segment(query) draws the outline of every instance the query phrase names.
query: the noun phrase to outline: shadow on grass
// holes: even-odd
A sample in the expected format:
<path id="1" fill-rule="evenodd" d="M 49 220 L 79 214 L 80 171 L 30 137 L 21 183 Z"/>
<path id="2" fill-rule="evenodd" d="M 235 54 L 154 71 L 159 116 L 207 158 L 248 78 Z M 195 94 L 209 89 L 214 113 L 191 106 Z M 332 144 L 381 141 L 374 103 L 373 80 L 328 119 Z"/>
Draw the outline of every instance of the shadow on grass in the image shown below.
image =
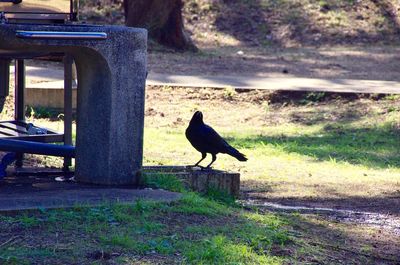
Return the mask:
<path id="1" fill-rule="evenodd" d="M 335 210 L 346 210 L 358 212 L 363 212 L 381 214 L 388 214 L 400 217 L 400 190 L 395 191 L 395 187 L 393 192 L 388 192 L 379 196 L 372 197 L 356 196 L 351 196 L 340 194 L 334 198 L 314 197 L 316 198 L 302 197 L 268 198 L 268 192 L 255 190 L 245 191 L 243 192 L 243 196 L 254 201 L 262 202 L 274 203 L 285 206 L 292 207 L 304 207 L 312 209 L 299 209 L 300 212 L 307 213 L 319 212 L 313 208 L 327 208 Z M 246 182 L 241 183 L 246 186 Z M 332 195 L 338 195 L 333 192 Z M 291 210 L 296 211 L 296 208 Z"/>
<path id="2" fill-rule="evenodd" d="M 125 262 L 131 257 L 136 256 L 137 261 L 144 261 L 155 256 L 169 264 L 181 263 L 183 257 L 185 264 L 281 264 L 284 254 L 277 255 L 272 249 L 281 249 L 289 242 L 289 237 L 283 226 L 286 220 L 273 214 L 263 215 L 242 211 L 190 193 L 185 196 L 181 201 L 165 204 L 140 201 L 131 205 L 107 205 L 99 207 L 76 207 L 72 209 L 46 210 L 14 213 L 0 218 L 1 233 L 5 239 L 18 237 L 18 246 L 3 244 L 0 248 L 0 264 L 7 264 L 52 264 L 56 263 L 69 264 L 74 263 L 87 264 L 106 256 L 112 258 L 111 253 L 121 253 L 119 259 Z M 58 251 L 58 246 L 71 241 L 75 243 L 66 251 Z M 53 246 L 55 250 L 45 255 L 32 255 L 46 250 L 45 246 Z M 91 255 L 97 250 L 101 250 L 102 255 Z M 62 238 L 50 236 L 58 233 L 63 234 Z M 6 263 L 11 260 L 15 263 Z"/>
<path id="3" fill-rule="evenodd" d="M 391 29 L 394 33 L 399 34 L 400 32 L 400 19 L 397 14 L 396 9 L 398 10 L 398 6 L 397 8 L 391 1 L 386 1 L 372 0 L 372 1 L 379 9 L 381 13 L 385 15 L 386 19 L 387 19 Z"/>
<path id="4" fill-rule="evenodd" d="M 0 263 L 5 264 L 52 264 L 56 263 L 69 264 L 74 263 L 85 264 L 104 261 L 126 263 L 147 262 L 161 264 L 173 264 L 177 263 L 194 264 L 281 264 L 301 262 L 312 262 L 318 264 L 325 264 L 335 261 L 339 263 L 370 264 L 387 259 L 394 260 L 398 245 L 394 244 L 384 253 L 376 253 L 372 250 L 362 249 L 366 245 L 384 245 L 390 243 L 386 237 L 375 238 L 369 241 L 362 238 L 351 229 L 345 230 L 337 229 L 337 224 L 319 223 L 299 215 L 287 215 L 255 210 L 250 211 L 233 208 L 189 193 L 183 200 L 167 204 L 154 203 L 140 201 L 131 205 L 106 205 L 99 207 L 77 207 L 70 209 L 47 210 L 11 213 L 0 217 L 1 234 L 5 242 L 0 248 Z M 17 240 L 18 244 L 13 244 L 9 239 Z M 115 257 L 112 253 L 120 253 Z"/>
<path id="5" fill-rule="evenodd" d="M 294 260 L 303 264 L 387 264 L 399 264 L 400 260 L 397 253 L 400 251 L 400 245 L 397 241 L 397 235 L 391 233 L 387 231 L 378 229 L 373 230 L 369 227 L 360 225 L 356 223 L 350 223 L 346 224 L 336 221 L 329 220 L 328 216 L 293 214 L 288 216 L 293 230 L 293 243 Z"/>
<path id="6" fill-rule="evenodd" d="M 239 74 L 242 76 L 252 76 L 256 75 L 265 76 L 266 73 L 275 73 L 282 72 L 285 68 L 292 76 L 303 77 L 313 77 L 330 79 L 335 78 L 400 81 L 397 69 L 399 68 L 399 56 L 395 47 L 386 48 L 386 46 L 382 48 L 374 46 L 372 47 L 355 47 L 353 50 L 349 49 L 349 53 L 341 52 L 335 52 L 333 48 L 329 54 L 316 48 L 305 48 L 278 50 L 272 47 L 266 50 L 261 56 L 253 51 L 248 52 L 252 58 L 248 59 L 231 52 L 228 55 L 224 50 L 225 47 L 218 50 L 214 48 L 204 48 L 201 53 L 196 54 L 190 53 L 172 53 L 149 52 L 149 63 L 152 72 L 168 74 L 174 75 L 178 72 L 189 75 L 213 76 L 220 75 L 233 76 Z M 360 85 L 358 93 L 363 93 L 364 87 Z M 384 67 L 377 72 L 377 65 Z M 338 85 L 338 81 L 336 80 L 331 83 Z M 304 89 L 310 88 L 305 85 Z"/>
<path id="7" fill-rule="evenodd" d="M 319 44 L 340 44 L 347 43 L 352 44 L 370 42 L 399 40 L 398 36 L 400 20 L 396 16 L 396 7 L 389 1 L 372 1 L 371 6 L 367 6 L 361 1 L 319 1 L 319 3 L 303 3 L 299 1 L 269 1 L 259 0 L 247 1 L 238 0 L 234 1 L 225 1 L 216 8 L 221 9 L 215 23 L 217 29 L 236 38 L 247 45 L 268 45 L 273 43 L 284 46 L 291 43 L 297 43 L 302 45 Z M 347 19 L 352 19 L 352 13 L 366 12 L 366 20 L 371 8 L 377 7 L 377 12 L 383 19 L 380 28 L 376 21 L 371 30 L 367 28 L 359 28 L 353 32 L 343 29 Z M 322 16 L 316 16 L 314 12 L 319 12 L 326 21 L 330 17 L 336 17 L 337 22 L 327 21 L 323 23 L 319 20 Z M 358 16 L 358 20 L 365 20 L 364 16 Z M 372 24 L 371 20 L 366 22 Z"/>
<path id="8" fill-rule="evenodd" d="M 322 122 L 330 122 L 324 127 L 324 131 L 328 131 L 332 130 L 342 134 L 345 132 L 340 132 L 343 128 L 348 127 L 350 122 L 360 120 L 368 114 L 368 103 L 364 103 L 358 100 L 357 106 L 348 106 L 351 104 L 346 104 L 341 108 L 335 108 L 333 103 L 331 108 L 315 107 L 305 111 L 293 111 L 290 115 L 290 122 L 303 125 L 315 125 Z M 330 94 L 334 96 L 335 93 L 303 93 L 303 99 L 295 101 L 291 100 L 290 103 L 299 104 L 318 102 L 322 102 L 325 100 L 329 101 Z M 345 95 L 337 94 L 339 98 L 342 97 L 347 100 L 356 100 L 362 97 L 362 95 L 350 94 L 352 95 Z M 316 95 L 322 95 L 321 98 L 317 98 Z M 341 104 L 340 102 L 335 104 Z"/>
<path id="9" fill-rule="evenodd" d="M 296 153 L 312 157 L 320 161 L 345 162 L 350 164 L 367 166 L 373 168 L 400 168 L 400 132 L 393 128 L 389 125 L 380 127 L 362 127 L 358 128 L 349 126 L 345 124 L 336 123 L 331 125 L 326 125 L 323 130 L 317 133 L 309 135 L 288 136 L 284 135 L 276 136 L 266 136 L 262 135 L 244 138 L 228 138 L 228 141 L 237 147 L 251 149 L 267 145 L 271 145 L 288 153 Z"/>

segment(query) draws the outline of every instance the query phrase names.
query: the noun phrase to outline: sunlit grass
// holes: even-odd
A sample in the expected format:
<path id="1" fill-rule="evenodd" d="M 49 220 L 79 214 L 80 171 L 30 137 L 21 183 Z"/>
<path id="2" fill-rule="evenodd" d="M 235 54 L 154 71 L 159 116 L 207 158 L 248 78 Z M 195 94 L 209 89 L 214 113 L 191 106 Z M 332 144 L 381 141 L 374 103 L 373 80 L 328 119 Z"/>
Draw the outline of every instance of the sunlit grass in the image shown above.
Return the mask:
<path id="1" fill-rule="evenodd" d="M 0 264 L 29 264 L 33 262 L 43 264 L 52 264 L 56 261 L 65 264 L 77 263 L 88 264 L 97 261 L 91 258 L 96 252 L 110 257 L 111 253 L 117 253 L 118 259 L 126 262 L 142 260 L 143 257 L 158 255 L 163 260 L 173 260 L 187 264 L 282 264 L 287 257 L 278 257 L 269 250 L 283 247 L 290 241 L 284 226 L 288 221 L 284 217 L 273 214 L 262 214 L 250 213 L 237 207 L 233 207 L 198 195 L 194 193 L 186 192 L 180 201 L 168 203 L 161 203 L 141 201 L 128 205 L 112 204 L 106 203 L 102 206 L 94 207 L 77 206 L 72 209 L 30 211 L 29 216 L 25 213 L 15 214 L 0 219 L 3 235 L 10 233 L 8 238 L 13 236 L 13 231 L 19 230 L 18 237 L 23 239 L 17 247 L 5 244 L 0 247 Z M 35 236 L 30 236 L 34 228 Z"/>
<path id="2" fill-rule="evenodd" d="M 379 196 L 392 193 L 400 188 L 400 155 L 399 108 L 396 104 L 396 96 L 389 96 L 386 103 L 378 105 L 371 104 L 367 114 L 363 116 L 359 113 L 349 114 L 361 116 L 357 118 L 332 121 L 325 121 L 327 115 L 338 110 L 333 109 L 334 103 L 317 108 L 305 106 L 298 109 L 290 108 L 284 116 L 300 115 L 302 119 L 298 122 L 279 123 L 275 125 L 260 126 L 260 124 L 242 123 L 237 127 L 237 120 L 241 118 L 238 113 L 231 112 L 231 117 L 211 121 L 211 125 L 234 146 L 247 155 L 249 159 L 245 164 L 221 153 L 213 166 L 217 169 L 240 172 L 243 188 L 267 192 L 269 197 L 315 197 L 334 198 L 350 196 Z M 185 125 L 171 126 L 170 118 L 164 118 L 162 123 L 155 127 L 153 123 L 147 122 L 145 128 L 144 165 L 189 165 L 198 161 L 201 156 L 184 137 Z M 43 126 L 62 130 L 62 122 L 52 122 L 45 120 L 38 120 Z M 181 113 L 190 113 L 192 108 L 200 108 L 198 104 L 188 102 L 182 105 Z M 274 116 L 274 109 L 264 111 Z M 210 155 L 204 162 L 205 166 L 211 159 Z M 55 163 L 49 157 L 47 163 Z M 63 160 L 59 159 L 57 163 L 61 164 Z"/>
<path id="3" fill-rule="evenodd" d="M 247 155 L 249 159 L 246 163 L 242 163 L 229 156 L 220 154 L 214 166 L 218 169 L 240 172 L 245 186 L 268 192 L 271 197 L 289 196 L 300 197 L 321 197 L 328 198 L 346 196 L 378 196 L 386 192 L 391 192 L 400 186 L 400 133 L 396 127 L 398 113 L 394 112 L 383 119 L 368 116 L 357 120 L 338 123 L 328 122 L 321 122 L 312 124 L 288 123 L 279 125 L 260 127 L 250 125 L 242 127 L 229 126 L 215 127 L 219 132 L 234 146 Z M 189 144 L 184 135 L 185 126 L 176 128 L 145 128 L 145 164 L 150 165 L 158 164 L 163 165 L 186 165 L 195 163 L 202 156 Z M 208 157 L 204 163 L 208 162 L 212 158 Z"/>

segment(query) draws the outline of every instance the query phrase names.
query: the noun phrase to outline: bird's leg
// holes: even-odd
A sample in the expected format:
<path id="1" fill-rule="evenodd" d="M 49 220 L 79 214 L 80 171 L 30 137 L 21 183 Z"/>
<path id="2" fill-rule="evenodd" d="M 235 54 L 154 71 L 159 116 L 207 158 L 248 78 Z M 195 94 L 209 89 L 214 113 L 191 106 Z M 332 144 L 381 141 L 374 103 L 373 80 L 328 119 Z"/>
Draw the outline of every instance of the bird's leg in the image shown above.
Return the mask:
<path id="1" fill-rule="evenodd" d="M 202 157 L 197 163 L 190 167 L 197 167 L 198 166 L 202 168 L 203 167 L 199 166 L 199 163 L 205 159 L 206 157 L 206 153 L 202 153 Z"/>
<path id="2" fill-rule="evenodd" d="M 212 159 L 211 163 L 207 165 L 206 169 L 211 169 L 211 165 L 215 162 L 217 157 L 216 158 L 216 154 L 212 154 Z"/>

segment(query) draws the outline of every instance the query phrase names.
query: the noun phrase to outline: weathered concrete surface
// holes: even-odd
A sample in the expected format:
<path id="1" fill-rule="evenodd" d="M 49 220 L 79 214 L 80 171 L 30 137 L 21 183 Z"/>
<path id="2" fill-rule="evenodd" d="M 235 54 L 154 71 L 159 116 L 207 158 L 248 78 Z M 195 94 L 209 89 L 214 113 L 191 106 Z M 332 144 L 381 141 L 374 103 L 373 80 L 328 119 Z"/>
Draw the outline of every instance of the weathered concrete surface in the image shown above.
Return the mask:
<path id="1" fill-rule="evenodd" d="M 76 179 L 82 182 L 117 185 L 118 184 L 136 184 L 142 164 L 144 115 L 144 97 L 146 68 L 147 30 L 116 26 L 62 25 L 63 26 L 6 24 L 0 24 L 0 56 L 4 57 L 8 56 L 12 57 L 19 53 L 48 53 L 61 52 L 70 54 L 76 62 L 78 75 L 77 113 L 76 166 Z M 16 30 L 39 31 L 82 32 L 105 32 L 108 36 L 107 40 L 72 40 L 20 39 L 15 37 Z"/>
<path id="2" fill-rule="evenodd" d="M 144 167 L 143 170 L 144 174 L 169 174 L 173 175 L 182 180 L 185 186 L 193 190 L 201 193 L 207 191 L 211 187 L 227 193 L 236 197 L 238 197 L 240 192 L 240 174 L 236 173 L 216 170 L 200 170 L 200 168 L 195 168 L 183 166 L 152 166 L 148 167 Z"/>
<path id="3" fill-rule="evenodd" d="M 201 87 L 222 88 L 231 87 L 239 89 L 252 89 L 294 91 L 315 91 L 353 93 L 372 93 L 395 94 L 400 94 L 400 82 L 395 81 L 375 80 L 337 79 L 301 78 L 303 77 L 288 76 L 284 78 L 272 77 L 240 76 L 202 76 L 180 75 L 172 75 L 150 72 L 147 79 L 147 85 L 165 85 L 183 87 Z M 53 69 L 48 69 L 41 67 L 27 66 L 27 86 L 33 88 L 63 88 L 63 81 L 62 83 L 63 74 L 61 70 Z M 45 82 L 37 82 L 45 80 Z"/>
<path id="4" fill-rule="evenodd" d="M 259 89 L 275 91 L 310 91 L 346 93 L 371 93 L 394 94 L 400 94 L 400 82 L 379 80 L 366 80 L 344 79 L 328 79 L 306 78 L 296 77 L 290 76 L 282 78 L 275 77 L 223 76 L 196 76 L 174 75 L 170 75 L 154 73 L 150 73 L 147 84 L 150 85 L 164 85 L 184 87 L 202 87 L 221 88 L 232 87 L 238 89 Z"/>
<path id="5" fill-rule="evenodd" d="M 142 189 L 136 189 L 128 187 L 116 187 L 102 186 L 69 182 L 55 182 L 54 178 L 46 177 L 9 177 L 0 183 L 0 211 L 48 208 L 61 208 L 79 206 L 93 206 L 116 202 L 121 203 L 132 203 L 139 199 L 156 201 L 167 202 L 179 199 L 181 195 L 177 193 L 160 190 Z"/>
<path id="6" fill-rule="evenodd" d="M 42 87 L 46 85 L 35 84 L 39 88 L 32 88 L 32 87 L 25 89 L 25 101 L 26 105 L 34 107 L 40 107 L 58 109 L 63 109 L 64 105 L 64 89 L 62 88 L 46 87 Z M 75 111 L 77 107 L 77 89 L 72 88 L 72 107 Z M 53 84 L 57 82 L 49 82 Z M 47 85 L 50 83 L 46 83 Z M 62 84 L 63 87 L 63 81 Z"/>

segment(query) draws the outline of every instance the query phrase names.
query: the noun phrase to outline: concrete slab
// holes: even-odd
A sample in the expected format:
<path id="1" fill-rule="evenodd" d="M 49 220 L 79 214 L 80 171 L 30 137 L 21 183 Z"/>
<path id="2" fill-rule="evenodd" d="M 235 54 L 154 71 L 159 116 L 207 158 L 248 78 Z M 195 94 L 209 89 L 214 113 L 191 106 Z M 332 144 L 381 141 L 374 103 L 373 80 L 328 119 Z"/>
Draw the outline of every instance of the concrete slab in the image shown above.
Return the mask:
<path id="1" fill-rule="evenodd" d="M 326 79 L 306 78 L 289 76 L 284 78 L 270 77 L 232 76 L 199 76 L 177 75 L 171 75 L 156 73 L 149 73 L 147 80 L 147 85 L 162 85 L 192 87 L 206 87 L 221 88 L 232 87 L 238 89 L 254 89 L 275 90 L 298 91 L 313 91 L 330 92 L 353 93 L 372 93 L 395 94 L 400 94 L 400 82 L 379 80 L 332 79 Z M 63 89 L 63 71 L 59 68 L 47 68 L 35 66 L 27 66 L 27 88 L 59 89 Z"/>
<path id="2" fill-rule="evenodd" d="M 110 187 L 77 183 L 72 181 L 64 182 L 57 182 L 54 177 L 32 177 L 8 177 L 0 183 L 0 211 L 9 211 L 35 209 L 60 208 L 79 206 L 93 206 L 100 205 L 111 202 L 128 203 L 132 203 L 140 199 L 145 200 L 167 202 L 179 199 L 181 194 L 162 190 L 144 189 L 137 189 L 129 187 Z"/>
<path id="3" fill-rule="evenodd" d="M 34 167 L 36 168 L 22 168 L 16 169 L 10 168 L 8 171 L 8 176 L 0 182 L 0 211 L 11 211 L 33 209 L 62 208 L 78 206 L 94 206 L 112 202 L 127 203 L 133 203 L 139 199 L 146 200 L 166 202 L 177 200 L 181 197 L 180 193 L 171 192 L 163 190 L 151 189 L 137 189 L 128 186 L 114 187 L 80 183 L 71 180 L 63 181 L 58 181 L 59 169 L 53 169 Z M 205 170 L 184 166 L 144 166 L 143 173 L 150 177 L 153 175 L 173 175 L 180 179 L 184 185 L 188 188 L 201 193 L 205 192 L 211 187 L 218 189 L 234 196 L 239 196 L 240 184 L 240 173 L 212 170 Z"/>
<path id="4" fill-rule="evenodd" d="M 152 73 L 148 75 L 147 85 L 167 85 L 174 86 L 197 87 L 208 87 L 221 88 L 232 87 L 238 89 L 253 89 L 295 91 L 312 91 L 329 92 L 352 93 L 372 93 L 395 94 L 400 94 L 400 82 L 376 80 L 331 79 L 324 79 L 291 77 L 289 76 L 284 78 L 270 77 L 222 76 L 195 76 L 169 75 Z"/>
<path id="5" fill-rule="evenodd" d="M 42 107 L 58 109 L 63 109 L 64 105 L 64 81 L 52 81 L 54 82 L 49 82 L 33 84 L 32 86 L 25 90 L 25 101 L 26 105 L 36 107 Z M 73 87 L 72 92 L 72 108 L 76 111 L 77 103 L 77 89 Z"/>

